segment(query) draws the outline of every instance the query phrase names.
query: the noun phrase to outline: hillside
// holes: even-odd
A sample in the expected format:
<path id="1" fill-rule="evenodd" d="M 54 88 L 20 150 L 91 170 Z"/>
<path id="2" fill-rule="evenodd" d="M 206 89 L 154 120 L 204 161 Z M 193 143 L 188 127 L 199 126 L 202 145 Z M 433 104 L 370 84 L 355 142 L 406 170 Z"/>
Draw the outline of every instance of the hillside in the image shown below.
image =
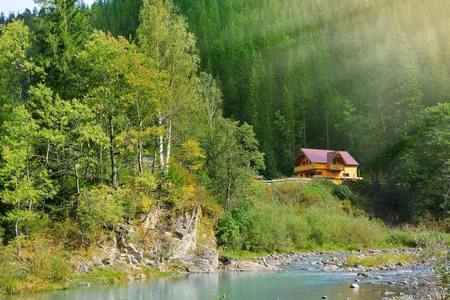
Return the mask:
<path id="1" fill-rule="evenodd" d="M 32 292 L 83 286 L 91 284 L 110 284 L 123 281 L 140 280 L 157 276 L 164 276 L 168 273 L 190 272 L 197 273 L 218 271 L 219 255 L 234 257 L 253 257 L 260 254 L 328 250 L 357 250 L 362 249 L 416 247 L 420 238 L 430 237 L 449 242 L 448 236 L 437 232 L 390 228 L 378 220 L 372 218 L 352 203 L 359 197 L 347 189 L 324 181 L 315 180 L 310 182 L 289 182 L 270 185 L 258 183 L 252 184 L 246 199 L 237 203 L 221 218 L 220 206 L 213 205 L 207 195 L 203 195 L 203 201 L 189 199 L 174 204 L 167 197 L 147 212 L 139 212 L 133 218 L 123 219 L 110 227 L 97 227 L 90 237 L 92 242 L 89 247 L 79 247 L 83 238 L 76 221 L 68 219 L 63 222 L 46 218 L 41 220 L 41 228 L 29 234 L 26 241 L 22 246 L 22 259 L 17 259 L 15 242 L 1 247 L 0 272 L 0 292 L 10 294 Z M 92 217 L 101 211 L 93 210 Z"/>
<path id="2" fill-rule="evenodd" d="M 383 197 L 390 207 L 399 206 L 400 221 L 416 221 L 428 213 L 448 218 L 449 152 L 449 123 L 450 49 L 447 17 L 450 13 L 450 5 L 448 1 L 355 1 L 245 1 L 227 0 L 193 1 L 175 0 L 175 11 L 184 16 L 196 38 L 201 70 L 212 74 L 217 80 L 223 94 L 223 116 L 253 125 L 259 149 L 264 155 L 265 169 L 259 169 L 259 173 L 270 179 L 293 174 L 292 163 L 300 148 L 339 149 L 349 151 L 360 164 L 363 177 L 373 183 L 372 192 L 375 197 Z M 100 1 L 93 19 L 94 26 L 120 35 L 129 36 L 129 29 L 121 31 L 118 24 L 137 24 L 138 13 L 132 10 L 141 0 Z M 119 23 L 109 24 L 108 20 L 118 19 Z"/>
<path id="3" fill-rule="evenodd" d="M 447 27 L 444 20 L 450 4 L 443 1 L 361 1 L 254 1 L 212 1 L 124 0 L 98 1 L 91 9 L 78 5 L 76 0 L 49 0 L 41 10 L 0 21 L 0 123 L 0 290 L 6 294 L 68 287 L 97 279 L 105 283 L 169 272 L 215 271 L 218 253 L 232 255 L 323 249 L 416 246 L 423 235 L 437 239 L 449 231 L 450 135 L 450 106 L 448 95 Z M 253 180 L 261 173 L 267 178 L 291 174 L 293 155 L 301 146 L 346 149 L 359 161 L 365 182 L 337 186 L 325 181 L 298 182 L 267 185 Z"/>

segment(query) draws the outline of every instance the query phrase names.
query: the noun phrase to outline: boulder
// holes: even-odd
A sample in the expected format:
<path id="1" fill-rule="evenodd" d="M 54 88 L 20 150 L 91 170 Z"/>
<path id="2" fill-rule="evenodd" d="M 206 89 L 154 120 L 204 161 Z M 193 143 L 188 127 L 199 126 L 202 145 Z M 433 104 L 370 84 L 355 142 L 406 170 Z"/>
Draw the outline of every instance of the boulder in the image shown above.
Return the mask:
<path id="1" fill-rule="evenodd" d="M 226 270 L 231 271 L 275 271 L 280 269 L 276 267 L 271 265 L 266 265 L 251 261 L 243 261 L 239 260 L 241 261 L 232 261 L 227 267 L 226 265 Z"/>

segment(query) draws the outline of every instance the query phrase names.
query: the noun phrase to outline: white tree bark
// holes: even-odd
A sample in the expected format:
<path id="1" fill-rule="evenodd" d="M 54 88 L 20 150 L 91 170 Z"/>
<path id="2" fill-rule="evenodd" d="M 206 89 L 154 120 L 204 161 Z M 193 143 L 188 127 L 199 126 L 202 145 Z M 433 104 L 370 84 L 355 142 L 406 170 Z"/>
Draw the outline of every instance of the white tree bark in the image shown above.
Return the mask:
<path id="1" fill-rule="evenodd" d="M 160 163 L 161 171 L 164 171 L 165 169 L 164 156 L 164 138 L 162 133 L 159 138 L 159 147 Z M 162 130 L 163 125 L 162 122 L 162 113 L 160 109 L 159 114 L 159 126 Z"/>
<path id="2" fill-rule="evenodd" d="M 170 156 L 171 154 L 171 147 L 172 129 L 172 122 L 171 118 L 169 118 L 168 123 L 168 130 L 166 135 L 167 139 L 166 159 L 165 170 L 166 174 L 168 172 Z"/>

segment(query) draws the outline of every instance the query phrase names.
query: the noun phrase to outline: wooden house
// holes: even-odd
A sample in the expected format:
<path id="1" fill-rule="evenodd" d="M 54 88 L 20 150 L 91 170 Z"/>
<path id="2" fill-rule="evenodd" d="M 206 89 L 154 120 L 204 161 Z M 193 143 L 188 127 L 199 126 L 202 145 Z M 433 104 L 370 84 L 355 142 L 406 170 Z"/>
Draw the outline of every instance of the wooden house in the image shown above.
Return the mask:
<path id="1" fill-rule="evenodd" d="M 334 184 L 339 184 L 346 180 L 357 181 L 363 179 L 358 176 L 358 162 L 346 151 L 312 149 L 302 148 L 295 160 L 293 164 L 295 173 L 301 178 L 322 178 L 331 180 Z"/>

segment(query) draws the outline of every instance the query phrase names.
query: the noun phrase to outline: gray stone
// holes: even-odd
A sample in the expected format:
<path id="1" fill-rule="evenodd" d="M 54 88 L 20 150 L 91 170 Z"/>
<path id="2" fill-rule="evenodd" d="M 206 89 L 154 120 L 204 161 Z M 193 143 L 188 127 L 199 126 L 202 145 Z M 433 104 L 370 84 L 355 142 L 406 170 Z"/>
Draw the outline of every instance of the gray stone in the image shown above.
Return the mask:
<path id="1" fill-rule="evenodd" d="M 359 289 L 359 285 L 355 283 L 354 283 L 350 285 L 350 288 L 357 289 Z"/>

